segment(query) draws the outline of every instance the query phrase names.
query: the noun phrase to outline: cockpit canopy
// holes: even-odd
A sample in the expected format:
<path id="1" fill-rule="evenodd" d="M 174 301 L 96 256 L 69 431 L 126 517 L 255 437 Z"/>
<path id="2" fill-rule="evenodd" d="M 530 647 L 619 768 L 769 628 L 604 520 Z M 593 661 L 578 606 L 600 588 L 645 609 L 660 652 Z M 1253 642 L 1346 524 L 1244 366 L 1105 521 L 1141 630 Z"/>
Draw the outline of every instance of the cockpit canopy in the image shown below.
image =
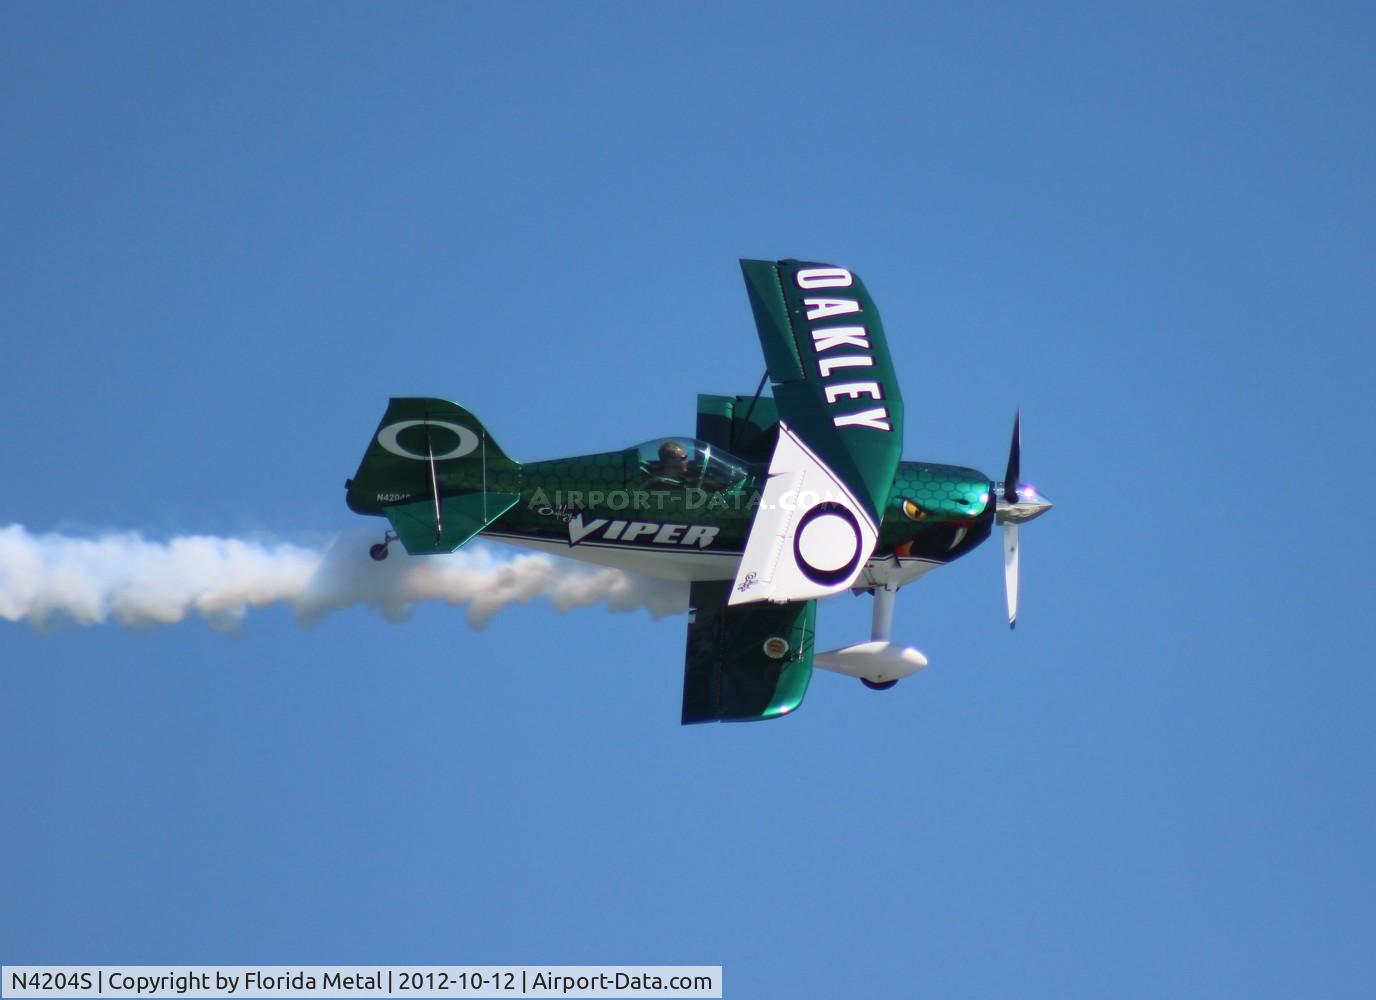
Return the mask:
<path id="1" fill-rule="evenodd" d="M 648 441 L 629 449 L 638 459 L 641 482 L 649 488 L 696 488 L 713 492 L 728 489 L 741 484 L 749 474 L 747 464 L 716 446 L 702 440 L 680 437 L 671 437 Z"/>

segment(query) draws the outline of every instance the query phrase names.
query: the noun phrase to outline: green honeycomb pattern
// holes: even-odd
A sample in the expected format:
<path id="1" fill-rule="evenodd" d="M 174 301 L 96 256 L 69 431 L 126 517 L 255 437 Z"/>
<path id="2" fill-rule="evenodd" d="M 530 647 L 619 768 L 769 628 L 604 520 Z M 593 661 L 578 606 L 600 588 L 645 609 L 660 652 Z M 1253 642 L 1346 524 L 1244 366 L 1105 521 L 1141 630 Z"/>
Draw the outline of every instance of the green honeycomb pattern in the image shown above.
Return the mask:
<path id="1" fill-rule="evenodd" d="M 901 513 L 903 499 L 912 499 L 933 519 L 954 517 L 961 518 L 977 516 L 983 513 L 989 501 L 991 485 L 989 479 L 976 470 L 959 467 L 906 462 L 900 464 L 890 496 L 889 506 Z"/>
<path id="2" fill-rule="evenodd" d="M 926 463 L 904 462 L 899 465 L 886 508 L 881 533 L 881 545 L 890 546 L 914 537 L 925 528 L 938 526 L 951 521 L 960 521 L 987 516 L 990 511 L 991 483 L 987 476 L 971 468 Z M 927 515 L 917 522 L 903 514 L 904 500 L 912 500 Z"/>

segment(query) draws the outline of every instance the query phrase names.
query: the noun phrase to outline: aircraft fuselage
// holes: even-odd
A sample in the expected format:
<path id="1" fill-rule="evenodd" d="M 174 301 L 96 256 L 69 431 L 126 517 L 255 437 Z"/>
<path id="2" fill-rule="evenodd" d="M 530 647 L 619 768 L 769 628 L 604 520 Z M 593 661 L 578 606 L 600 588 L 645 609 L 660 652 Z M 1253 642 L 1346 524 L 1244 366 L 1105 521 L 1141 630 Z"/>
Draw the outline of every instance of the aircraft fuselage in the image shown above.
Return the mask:
<path id="1" fill-rule="evenodd" d="M 518 493 L 521 500 L 479 533 L 482 537 L 569 558 L 670 579 L 723 580 L 734 578 L 763 489 L 764 465 L 743 465 L 744 477 L 734 483 L 693 485 L 667 480 L 648 470 L 635 448 L 518 465 L 493 471 L 466 470 L 471 482 L 449 480 L 449 489 Z M 861 578 L 866 586 L 905 583 L 972 550 L 990 534 L 995 507 L 992 481 L 976 469 L 928 462 L 901 462 L 882 516 L 879 543 Z M 381 515 L 385 505 L 425 499 L 427 485 L 419 475 L 413 484 L 399 484 L 370 496 L 351 489 L 348 502 L 356 512 Z"/>

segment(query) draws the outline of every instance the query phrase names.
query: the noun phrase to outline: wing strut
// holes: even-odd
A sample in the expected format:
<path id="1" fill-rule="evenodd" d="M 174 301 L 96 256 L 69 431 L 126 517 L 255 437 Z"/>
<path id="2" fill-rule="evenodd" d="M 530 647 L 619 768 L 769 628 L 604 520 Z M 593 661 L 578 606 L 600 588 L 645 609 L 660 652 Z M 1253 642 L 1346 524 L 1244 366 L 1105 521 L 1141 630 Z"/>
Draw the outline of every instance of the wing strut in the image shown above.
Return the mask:
<path id="1" fill-rule="evenodd" d="M 741 422 L 742 426 L 748 426 L 750 418 L 760 398 L 768 378 L 768 369 L 766 368 L 755 393 L 747 410 L 745 416 Z M 729 444 L 729 449 L 734 450 L 736 446 L 736 442 L 734 436 L 734 430 L 735 422 L 733 419 L 733 436 Z"/>

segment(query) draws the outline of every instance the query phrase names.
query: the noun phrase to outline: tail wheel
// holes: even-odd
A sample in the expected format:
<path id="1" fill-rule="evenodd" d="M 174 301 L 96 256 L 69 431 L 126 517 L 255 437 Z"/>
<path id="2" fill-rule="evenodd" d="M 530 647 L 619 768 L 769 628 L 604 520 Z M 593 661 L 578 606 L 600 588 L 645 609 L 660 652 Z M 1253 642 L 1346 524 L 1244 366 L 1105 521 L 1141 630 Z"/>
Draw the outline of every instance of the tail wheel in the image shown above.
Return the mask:
<path id="1" fill-rule="evenodd" d="M 379 562 L 385 560 L 389 554 L 388 549 L 388 545 L 383 543 L 379 543 L 371 546 L 369 552 L 372 559 Z"/>

